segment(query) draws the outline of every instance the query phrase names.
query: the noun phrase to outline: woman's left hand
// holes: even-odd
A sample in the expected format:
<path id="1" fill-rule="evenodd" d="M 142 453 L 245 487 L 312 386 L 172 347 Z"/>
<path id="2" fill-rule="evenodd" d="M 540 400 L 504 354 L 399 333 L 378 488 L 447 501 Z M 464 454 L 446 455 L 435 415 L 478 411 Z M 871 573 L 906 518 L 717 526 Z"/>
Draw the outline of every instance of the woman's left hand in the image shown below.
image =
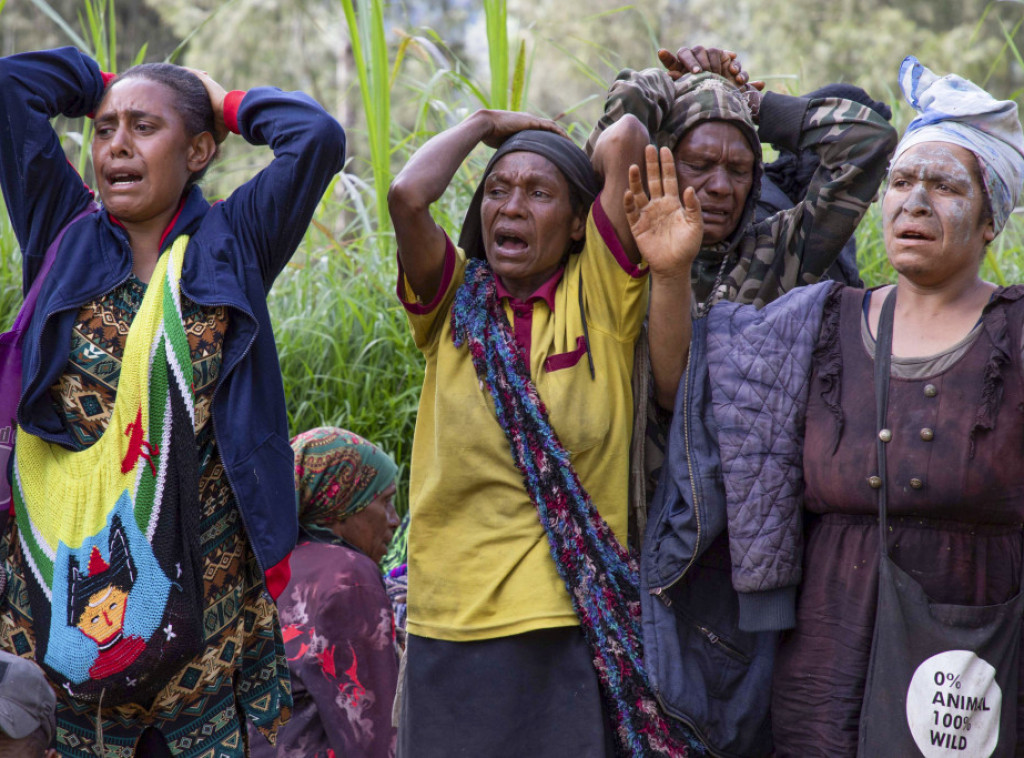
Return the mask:
<path id="1" fill-rule="evenodd" d="M 666 147 L 661 148 L 660 155 L 654 146 L 648 145 L 645 150 L 647 181 L 651 196 L 644 193 L 639 167 L 634 164 L 629 168 L 629 187 L 624 194 L 624 207 L 631 231 L 641 254 L 654 276 L 672 277 L 688 273 L 699 250 L 703 235 L 703 223 L 700 204 L 693 189 L 688 187 L 680 203 L 677 178 L 672 152 Z"/>
<path id="2" fill-rule="evenodd" d="M 224 100 L 228 92 L 204 71 L 186 67 L 189 71 L 198 77 L 206 89 L 210 99 L 214 114 L 215 127 L 213 135 L 217 144 L 223 143 L 229 133 L 224 118 Z"/>

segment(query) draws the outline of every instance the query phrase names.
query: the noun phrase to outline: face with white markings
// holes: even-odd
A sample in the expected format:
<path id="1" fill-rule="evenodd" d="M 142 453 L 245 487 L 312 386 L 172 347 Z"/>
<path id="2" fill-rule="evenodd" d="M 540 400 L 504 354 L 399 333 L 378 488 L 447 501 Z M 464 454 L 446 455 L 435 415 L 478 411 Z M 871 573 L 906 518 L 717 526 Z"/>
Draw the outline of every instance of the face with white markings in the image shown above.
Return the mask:
<path id="1" fill-rule="evenodd" d="M 942 142 L 928 142 L 915 145 L 902 154 L 890 170 L 889 183 L 882 202 L 884 240 L 889 260 L 898 273 L 925 287 L 939 284 L 951 277 L 965 273 L 977 273 L 987 244 L 995 235 L 977 160 L 973 153 L 960 146 Z"/>

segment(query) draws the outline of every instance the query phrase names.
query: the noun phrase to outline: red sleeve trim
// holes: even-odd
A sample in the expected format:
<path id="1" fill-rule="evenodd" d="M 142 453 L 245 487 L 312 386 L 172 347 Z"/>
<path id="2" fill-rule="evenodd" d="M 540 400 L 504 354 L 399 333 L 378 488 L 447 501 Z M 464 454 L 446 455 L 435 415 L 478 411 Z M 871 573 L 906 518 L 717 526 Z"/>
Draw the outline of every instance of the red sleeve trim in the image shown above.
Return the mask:
<path id="1" fill-rule="evenodd" d="M 238 110 L 247 91 L 241 91 L 235 90 L 227 93 L 224 100 L 223 107 L 223 112 L 225 124 L 231 133 L 240 134 L 240 130 L 238 122 Z"/>
<path id="2" fill-rule="evenodd" d="M 446 245 L 443 268 L 442 279 L 437 292 L 430 303 L 424 304 L 417 302 L 410 302 L 405 299 L 405 277 L 400 258 L 398 262 L 398 280 L 396 290 L 398 298 L 408 313 L 415 315 L 426 315 L 437 308 L 450 286 L 454 274 L 456 258 L 456 249 L 450 238 L 445 234 Z"/>
<path id="3" fill-rule="evenodd" d="M 291 578 L 290 560 L 291 552 L 284 559 L 274 566 L 268 569 L 265 573 L 265 582 L 267 589 L 271 596 L 275 601 L 283 592 Z"/>
<path id="4" fill-rule="evenodd" d="M 600 193 L 591 207 L 595 225 L 603 240 L 622 270 L 634 278 L 640 278 L 647 275 L 647 268 L 641 268 L 630 261 L 623 248 L 613 225 L 602 207 Z"/>

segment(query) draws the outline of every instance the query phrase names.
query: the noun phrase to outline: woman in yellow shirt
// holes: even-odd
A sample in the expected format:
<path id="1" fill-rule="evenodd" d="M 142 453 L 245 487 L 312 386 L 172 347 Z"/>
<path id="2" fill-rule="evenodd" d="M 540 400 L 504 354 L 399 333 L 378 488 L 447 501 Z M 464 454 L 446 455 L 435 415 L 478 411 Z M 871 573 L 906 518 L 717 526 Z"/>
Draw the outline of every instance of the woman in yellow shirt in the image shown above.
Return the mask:
<path id="1" fill-rule="evenodd" d="M 671 738 L 645 688 L 637 638 L 635 569 L 625 552 L 633 347 L 649 303 L 676 298 L 676 249 L 643 266 L 622 205 L 632 164 L 641 162 L 650 137 L 635 118 L 626 116 L 603 134 L 591 162 L 554 122 L 519 113 L 480 111 L 424 144 L 395 180 L 388 197 L 401 261 L 398 292 L 427 365 L 413 449 L 410 489 L 408 667 L 399 732 L 399 755 L 422 757 L 463 755 L 516 756 L 612 755 L 618 746 L 650 755 L 665 750 Z M 430 216 L 430 205 L 441 197 L 468 153 L 481 142 L 496 148 L 463 224 L 458 248 Z M 653 318 L 650 338 L 679 341 L 674 324 Z M 690 195 L 690 243 L 699 244 L 702 229 L 696 200 Z M 653 147 L 646 158 L 648 175 L 660 174 Z"/>

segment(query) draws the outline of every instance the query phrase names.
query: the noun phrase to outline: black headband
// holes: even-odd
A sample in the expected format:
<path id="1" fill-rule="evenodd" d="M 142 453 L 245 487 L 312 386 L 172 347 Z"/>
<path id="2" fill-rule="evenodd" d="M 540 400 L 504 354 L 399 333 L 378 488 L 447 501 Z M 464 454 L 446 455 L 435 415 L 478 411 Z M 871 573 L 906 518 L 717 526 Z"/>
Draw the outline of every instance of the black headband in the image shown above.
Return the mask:
<path id="1" fill-rule="evenodd" d="M 598 181 L 590 161 L 584 152 L 570 140 L 556 133 L 542 130 L 524 130 L 513 135 L 500 146 L 489 161 L 464 219 L 458 243 L 468 258 L 485 258 L 481 217 L 481 207 L 486 179 L 499 159 L 510 152 L 529 152 L 539 154 L 555 165 L 566 178 L 572 191 L 582 199 L 584 207 L 589 209 L 600 189 Z M 582 249 L 583 239 L 573 244 L 569 252 L 577 252 Z"/>

